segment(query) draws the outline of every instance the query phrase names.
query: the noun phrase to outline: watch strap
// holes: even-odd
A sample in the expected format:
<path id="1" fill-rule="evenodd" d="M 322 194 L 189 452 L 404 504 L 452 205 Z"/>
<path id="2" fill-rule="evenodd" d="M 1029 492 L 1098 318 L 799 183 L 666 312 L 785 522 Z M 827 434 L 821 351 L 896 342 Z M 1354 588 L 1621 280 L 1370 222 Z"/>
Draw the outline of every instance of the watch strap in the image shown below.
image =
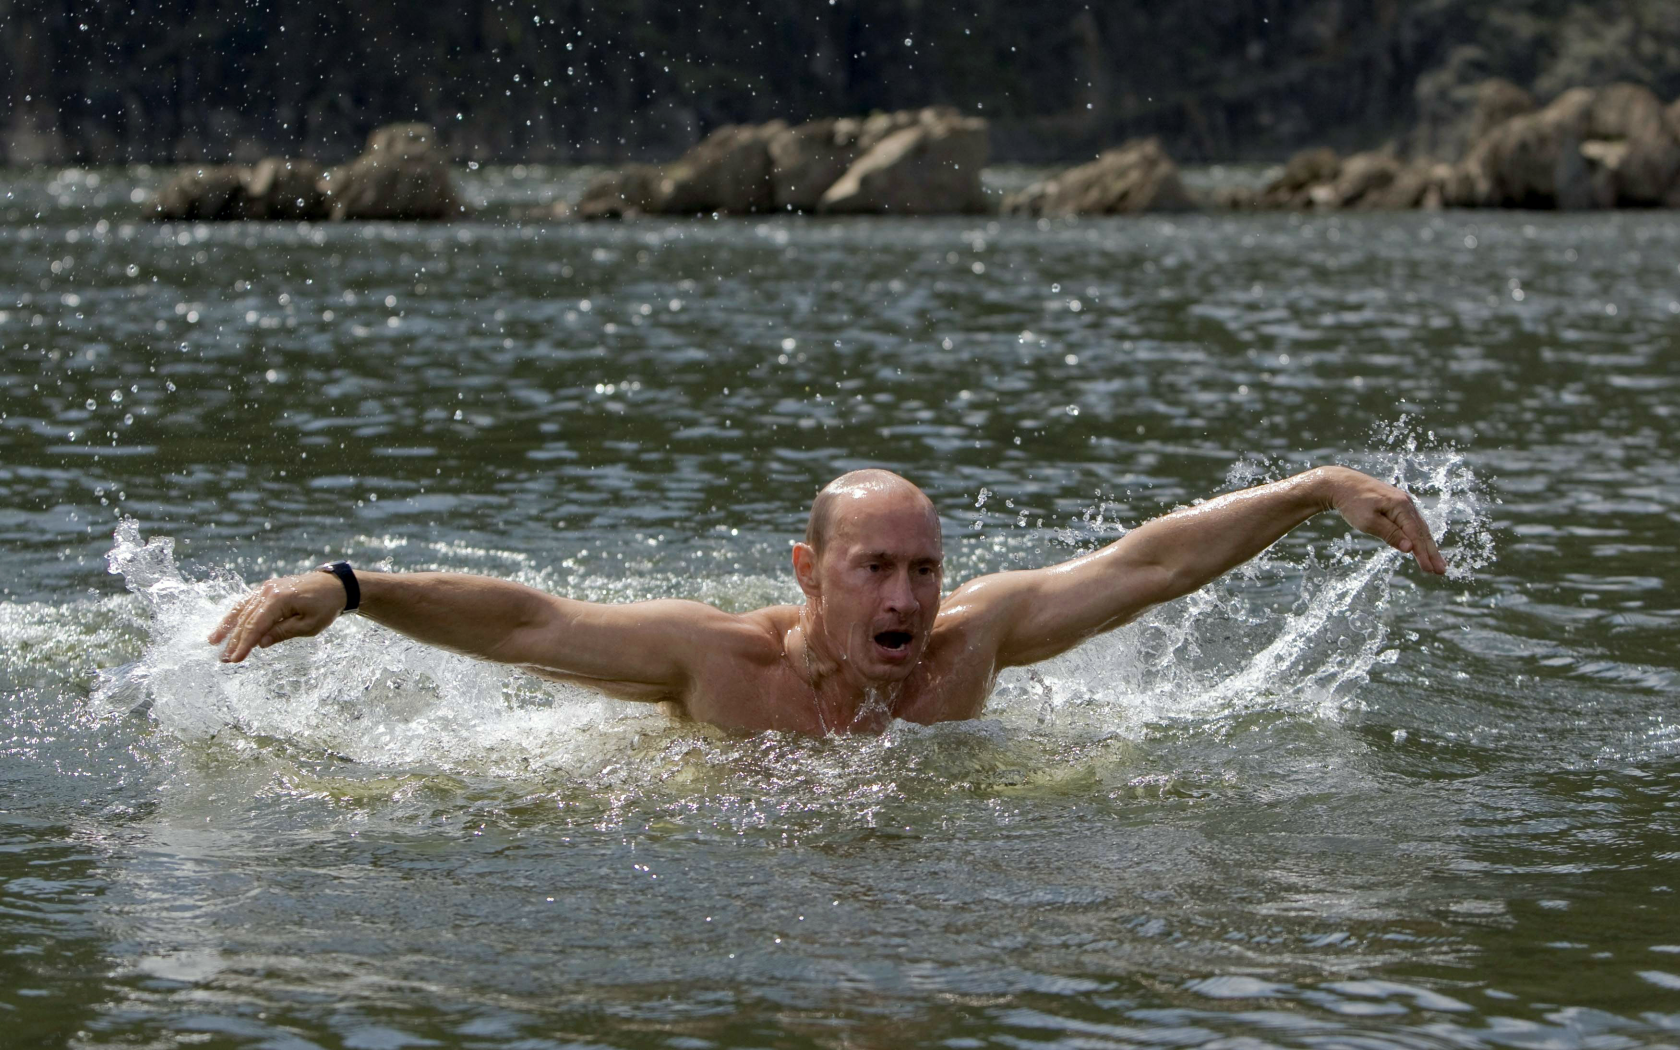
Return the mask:
<path id="1" fill-rule="evenodd" d="M 360 586 L 351 565 L 346 561 L 337 561 L 320 566 L 318 571 L 327 572 L 337 577 L 343 586 L 346 594 L 346 603 L 343 611 L 353 611 L 358 608 L 360 601 Z"/>

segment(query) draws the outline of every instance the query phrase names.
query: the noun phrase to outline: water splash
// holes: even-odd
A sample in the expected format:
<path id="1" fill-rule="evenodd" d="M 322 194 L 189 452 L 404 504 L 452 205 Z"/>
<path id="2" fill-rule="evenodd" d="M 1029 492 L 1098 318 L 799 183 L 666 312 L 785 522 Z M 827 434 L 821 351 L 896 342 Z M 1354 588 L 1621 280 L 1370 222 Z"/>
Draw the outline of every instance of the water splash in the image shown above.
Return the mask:
<path id="1" fill-rule="evenodd" d="M 672 724 L 653 708 L 610 701 L 586 691 L 539 682 L 516 671 L 429 648 L 356 617 L 345 617 L 324 635 L 264 650 L 242 665 L 222 665 L 204 638 L 247 587 L 230 573 L 195 582 L 181 575 L 169 539 L 142 540 L 136 523 L 126 519 L 117 529 L 108 564 L 144 605 L 149 641 L 141 660 L 103 676 L 96 697 L 106 705 L 144 709 L 162 727 L 183 739 L 265 738 L 382 767 L 458 770 L 492 774 L 560 773 L 610 783 L 619 776 L 688 776 L 695 763 L 732 765 L 761 753 L 786 758 L 785 744 L 739 743 L 698 728 Z M 1007 675 L 986 712 L 1003 737 L 961 730 L 958 767 L 998 771 L 1034 763 L 1015 746 L 1026 737 L 1055 742 L 1134 738 L 1158 723 L 1230 718 L 1259 709 L 1333 716 L 1349 705 L 1375 665 L 1396 657 L 1388 642 L 1401 590 L 1395 582 L 1404 557 L 1368 538 L 1348 536 L 1294 559 L 1276 551 L 1207 588 L 1034 670 Z M 1481 488 L 1460 451 L 1419 448 L 1415 435 L 1405 432 L 1356 464 L 1409 487 L 1460 580 L 1492 558 Z M 621 601 L 684 592 L 732 609 L 785 598 L 786 587 L 766 578 L 705 581 L 674 579 L 571 580 L 567 591 Z M 805 756 L 822 767 L 891 769 L 890 749 L 909 743 L 911 754 L 939 748 L 940 732 L 903 727 L 876 743 L 828 746 Z M 1244 481 L 1284 473 L 1284 464 L 1245 460 Z M 542 571 L 524 565 L 517 574 L 552 588 Z M 784 775 L 798 779 L 814 772 L 802 767 Z"/>
<path id="2" fill-rule="evenodd" d="M 1261 709 L 1334 717 L 1350 704 L 1376 664 L 1393 662 L 1400 654 L 1388 645 L 1396 605 L 1403 600 L 1395 583 L 1410 558 L 1375 540 L 1349 532 L 1329 544 L 1327 552 L 1309 547 L 1301 562 L 1290 562 L 1279 546 L 1195 594 L 1148 613 L 1135 622 L 1043 666 L 1037 673 L 1013 676 L 1001 688 L 1039 723 L 1130 733 L 1150 723 L 1228 718 Z M 1411 493 L 1449 564 L 1447 579 L 1462 584 L 1495 558 L 1485 489 L 1458 448 L 1429 446 L 1433 435 L 1422 436 L 1403 422 L 1380 428 L 1377 449 L 1351 458 L 1348 463 Z M 1292 472 L 1284 462 L 1247 456 L 1232 467 L 1230 479 L 1241 486 L 1274 480 Z"/>
<path id="3" fill-rule="evenodd" d="M 93 698 L 102 705 L 144 711 L 167 731 L 187 740 L 273 738 L 294 746 L 382 766 L 503 772 L 569 768 L 600 753 L 599 745 L 581 755 L 576 741 L 633 728 L 649 716 L 591 694 L 541 682 L 506 668 L 426 647 L 357 617 L 344 617 L 319 638 L 297 640 L 269 649 L 238 665 L 223 664 L 205 638 L 248 587 L 231 573 L 196 582 L 184 578 L 174 561 L 171 539 L 142 540 L 136 521 L 125 519 L 116 530 L 107 565 L 142 602 L 148 619 L 148 643 L 140 660 L 103 675 Z"/>

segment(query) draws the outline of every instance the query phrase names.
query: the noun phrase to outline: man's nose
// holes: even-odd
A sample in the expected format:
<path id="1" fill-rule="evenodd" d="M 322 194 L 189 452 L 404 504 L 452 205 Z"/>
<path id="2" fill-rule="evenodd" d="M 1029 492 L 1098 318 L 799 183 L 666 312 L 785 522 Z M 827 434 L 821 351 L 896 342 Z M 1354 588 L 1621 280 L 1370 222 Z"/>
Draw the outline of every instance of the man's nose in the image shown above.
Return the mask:
<path id="1" fill-rule="evenodd" d="M 919 603 L 915 596 L 909 572 L 903 571 L 894 574 L 886 590 L 885 599 L 888 610 L 897 613 L 906 614 L 913 613 L 919 609 Z"/>

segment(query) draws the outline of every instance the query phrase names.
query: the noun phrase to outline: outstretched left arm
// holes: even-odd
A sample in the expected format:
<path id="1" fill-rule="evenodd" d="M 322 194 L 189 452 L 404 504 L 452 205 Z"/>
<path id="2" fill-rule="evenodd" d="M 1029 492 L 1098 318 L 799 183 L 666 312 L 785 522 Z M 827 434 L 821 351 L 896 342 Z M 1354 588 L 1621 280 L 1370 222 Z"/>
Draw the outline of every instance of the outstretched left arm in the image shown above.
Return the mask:
<path id="1" fill-rule="evenodd" d="M 1425 523 L 1406 492 L 1347 467 L 1322 467 L 1281 481 L 1232 493 L 1154 519 L 1100 550 L 1045 569 L 1002 573 L 969 581 L 946 601 L 946 611 L 976 617 L 995 641 L 998 668 L 1032 663 L 1057 655 L 1093 636 L 1126 623 L 1151 606 L 1189 594 L 1261 552 L 1298 525 L 1321 512 L 1335 509 L 1353 526 L 1414 557 L 1422 570 L 1441 575 L 1447 568 Z"/>

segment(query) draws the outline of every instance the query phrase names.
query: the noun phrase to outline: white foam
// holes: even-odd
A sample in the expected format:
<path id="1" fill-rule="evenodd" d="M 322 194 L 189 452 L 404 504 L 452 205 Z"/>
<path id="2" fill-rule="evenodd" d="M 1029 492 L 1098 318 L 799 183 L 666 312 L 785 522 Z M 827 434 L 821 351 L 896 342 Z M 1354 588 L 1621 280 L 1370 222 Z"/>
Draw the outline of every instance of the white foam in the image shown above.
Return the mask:
<path id="1" fill-rule="evenodd" d="M 1334 717 L 1353 699 L 1374 665 L 1396 657 L 1388 645 L 1396 604 L 1395 575 L 1410 558 L 1369 537 L 1347 535 L 1333 543 L 1326 557 L 1315 551 L 1304 564 L 1293 564 L 1273 553 L 1182 600 L 1153 610 L 1136 620 L 1028 673 L 1011 675 L 1002 687 L 1043 726 L 1064 722 L 1128 733 L 1153 722 L 1229 717 L 1256 709 L 1285 710 Z M 1391 447 L 1353 464 L 1406 488 L 1413 496 L 1449 563 L 1448 579 L 1461 584 L 1494 559 L 1480 485 L 1458 450 L 1419 450 L 1415 434 L 1397 426 L 1383 435 Z M 1298 596 L 1287 612 L 1255 599 L 1254 591 L 1269 579 Z M 1244 484 L 1264 479 L 1245 472 Z"/>
<path id="2" fill-rule="evenodd" d="M 260 651 L 241 665 L 223 665 L 205 637 L 248 586 L 230 573 L 190 581 L 178 570 L 170 539 L 142 540 L 136 523 L 125 519 L 117 530 L 108 563 L 144 605 L 148 642 L 141 660 L 103 677 L 95 697 L 108 706 L 145 707 L 160 726 L 183 739 L 200 740 L 230 732 L 385 767 L 467 769 L 486 773 L 560 771 L 597 777 L 645 735 L 659 747 L 737 755 L 741 746 L 668 723 L 656 708 L 607 700 L 589 692 L 540 682 L 519 672 L 422 646 L 355 616 L 344 617 L 322 636 Z M 1387 643 L 1395 615 L 1398 553 L 1364 537 L 1339 541 L 1298 564 L 1276 555 L 1034 670 L 1007 675 L 986 711 L 1006 735 L 1129 736 L 1153 723 L 1228 717 L 1261 708 L 1333 716 L 1352 700 L 1376 663 L 1393 657 Z M 1419 451 L 1408 436 L 1400 448 L 1373 455 L 1364 466 L 1408 484 L 1461 580 L 1492 557 L 1476 481 L 1458 453 Z M 566 580 L 561 589 L 578 596 L 622 600 L 679 593 L 735 608 L 793 596 L 787 582 L 751 576 L 708 579 Z M 878 745 L 858 745 L 860 756 L 925 736 L 903 729 Z M 543 571 L 525 566 L 517 574 L 553 587 Z"/>
<path id="3" fill-rule="evenodd" d="M 173 560 L 173 542 L 165 537 L 142 542 L 136 522 L 122 521 L 107 561 L 148 608 L 150 638 L 142 659 L 104 677 L 94 698 L 107 704 L 144 706 L 161 726 L 184 739 L 207 739 L 231 730 L 245 737 L 268 737 L 378 765 L 481 769 L 487 771 L 566 768 L 577 758 L 577 743 L 611 724 L 648 718 L 648 712 L 533 679 L 514 670 L 423 646 L 357 617 L 343 617 L 319 638 L 297 640 L 259 652 L 240 665 L 225 665 L 205 638 L 248 587 L 233 575 L 195 582 L 184 579 Z"/>

